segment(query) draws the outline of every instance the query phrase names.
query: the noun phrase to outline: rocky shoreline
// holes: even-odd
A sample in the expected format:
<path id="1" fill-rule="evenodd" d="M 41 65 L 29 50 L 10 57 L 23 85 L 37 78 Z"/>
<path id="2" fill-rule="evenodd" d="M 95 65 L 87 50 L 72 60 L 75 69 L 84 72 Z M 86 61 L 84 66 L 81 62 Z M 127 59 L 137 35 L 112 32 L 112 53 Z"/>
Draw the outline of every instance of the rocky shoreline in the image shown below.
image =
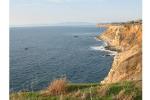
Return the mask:
<path id="1" fill-rule="evenodd" d="M 142 80 L 142 21 L 140 20 L 136 21 L 133 21 L 124 23 L 112 24 L 104 25 L 107 26 L 107 30 L 97 37 L 99 39 L 105 41 L 108 45 L 104 48 L 107 50 L 116 51 L 118 52 L 114 59 L 111 70 L 110 71 L 108 74 L 108 76 L 102 81 L 101 82 L 102 84 L 119 82 L 120 81 L 129 81 L 138 80 Z"/>

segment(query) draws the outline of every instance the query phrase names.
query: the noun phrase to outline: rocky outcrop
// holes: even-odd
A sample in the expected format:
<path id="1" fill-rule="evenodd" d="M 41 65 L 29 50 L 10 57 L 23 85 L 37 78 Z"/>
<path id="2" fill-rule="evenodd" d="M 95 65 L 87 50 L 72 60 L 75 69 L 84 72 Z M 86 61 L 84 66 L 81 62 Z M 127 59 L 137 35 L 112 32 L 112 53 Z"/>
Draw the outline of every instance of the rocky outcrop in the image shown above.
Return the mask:
<path id="1" fill-rule="evenodd" d="M 130 22 L 118 24 L 113 24 L 109 25 L 109 26 L 105 32 L 98 36 L 96 37 L 103 40 L 107 42 L 110 47 L 115 47 L 117 51 L 118 49 L 118 53 L 114 58 L 114 60 L 112 66 L 108 75 L 101 83 L 113 83 L 126 80 L 142 80 L 142 22 L 140 21 L 136 21 L 136 23 Z"/>

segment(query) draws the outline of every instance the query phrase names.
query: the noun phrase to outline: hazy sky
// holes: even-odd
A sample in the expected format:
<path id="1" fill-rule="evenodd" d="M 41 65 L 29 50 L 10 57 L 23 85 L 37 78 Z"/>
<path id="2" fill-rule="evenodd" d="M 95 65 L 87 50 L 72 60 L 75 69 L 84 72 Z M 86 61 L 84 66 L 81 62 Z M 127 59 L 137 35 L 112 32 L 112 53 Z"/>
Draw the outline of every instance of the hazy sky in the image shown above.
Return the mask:
<path id="1" fill-rule="evenodd" d="M 10 25 L 35 25 L 52 24 L 66 22 L 88 22 L 92 23 L 107 22 L 125 21 L 134 19 L 138 19 L 142 17 L 142 0 L 10 0 Z"/>

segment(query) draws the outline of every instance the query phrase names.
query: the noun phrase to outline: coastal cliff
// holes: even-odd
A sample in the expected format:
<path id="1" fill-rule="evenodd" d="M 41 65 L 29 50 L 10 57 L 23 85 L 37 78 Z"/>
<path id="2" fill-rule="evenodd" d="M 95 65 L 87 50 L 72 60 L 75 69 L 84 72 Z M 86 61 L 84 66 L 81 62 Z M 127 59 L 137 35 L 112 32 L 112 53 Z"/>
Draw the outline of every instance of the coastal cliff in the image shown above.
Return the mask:
<path id="1" fill-rule="evenodd" d="M 114 24 L 100 25 L 100 27 L 107 27 L 107 30 L 102 34 L 96 37 L 107 42 L 108 43 L 107 47 L 104 47 L 107 49 L 114 50 L 118 52 L 114 59 L 111 70 L 110 71 L 105 79 L 101 82 L 103 84 L 95 83 L 71 83 L 65 78 L 56 79 L 51 82 L 48 86 L 48 87 L 43 89 L 39 91 L 24 91 L 24 90 L 17 92 L 12 92 L 10 95 L 10 100 L 142 100 L 142 47 L 142 25 L 141 21 L 136 22 L 120 23 Z"/>
<path id="2" fill-rule="evenodd" d="M 104 26 L 107 26 L 107 30 L 105 32 L 98 36 L 96 37 L 107 42 L 108 44 L 107 50 L 108 49 L 112 49 L 118 51 L 117 55 L 114 57 L 114 61 L 113 62 L 112 67 L 109 72 L 107 77 L 102 81 L 101 82 L 102 84 L 109 83 L 113 83 L 121 81 L 129 81 L 138 80 L 142 80 L 142 22 L 140 19 L 139 21 L 135 21 L 124 23 L 118 23 L 106 25 Z M 98 25 L 96 26 L 100 26 L 102 25 Z"/>

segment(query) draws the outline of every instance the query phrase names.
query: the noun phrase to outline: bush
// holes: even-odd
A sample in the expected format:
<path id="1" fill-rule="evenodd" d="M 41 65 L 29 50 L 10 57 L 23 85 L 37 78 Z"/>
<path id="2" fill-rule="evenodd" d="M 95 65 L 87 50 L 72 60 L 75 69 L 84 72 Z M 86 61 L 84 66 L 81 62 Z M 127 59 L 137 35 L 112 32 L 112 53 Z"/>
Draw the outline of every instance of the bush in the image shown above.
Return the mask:
<path id="1" fill-rule="evenodd" d="M 62 79 L 57 79 L 52 82 L 51 83 L 48 87 L 48 93 L 51 95 L 57 95 L 64 94 L 66 91 L 67 87 L 67 83 L 66 78 L 60 78 Z"/>

